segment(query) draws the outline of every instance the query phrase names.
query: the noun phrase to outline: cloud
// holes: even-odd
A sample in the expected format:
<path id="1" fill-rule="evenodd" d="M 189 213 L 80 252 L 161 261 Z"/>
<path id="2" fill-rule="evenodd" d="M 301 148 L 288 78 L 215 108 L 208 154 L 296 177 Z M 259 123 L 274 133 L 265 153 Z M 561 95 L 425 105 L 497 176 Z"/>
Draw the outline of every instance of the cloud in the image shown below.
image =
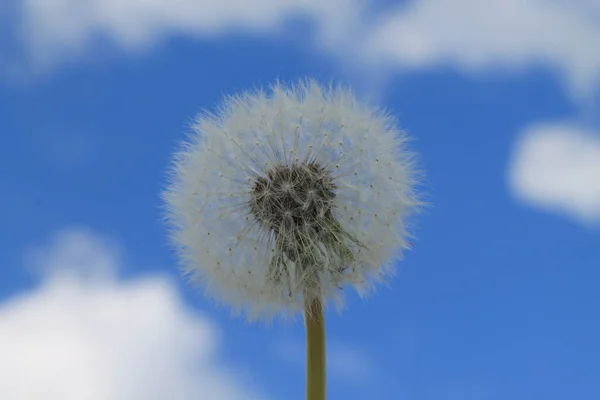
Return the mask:
<path id="1" fill-rule="evenodd" d="M 375 367 L 372 361 L 368 355 L 360 349 L 353 345 L 334 340 L 328 340 L 327 345 L 327 369 L 333 378 L 352 384 L 358 384 L 367 382 L 374 377 Z M 293 366 L 299 367 L 303 367 L 305 362 L 305 346 L 303 341 L 286 339 L 275 342 L 273 352 L 278 359 L 282 359 Z"/>
<path id="2" fill-rule="evenodd" d="M 384 60 L 399 68 L 424 68 L 442 65 L 449 65 L 468 73 L 499 69 L 513 69 L 541 65 L 549 66 L 562 72 L 572 93 L 586 98 L 594 93 L 600 80 L 600 46 L 595 45 L 600 42 L 600 3 L 587 0 L 420 0 L 401 5 L 381 18 L 366 42 L 365 51 L 377 62 Z"/>
<path id="3" fill-rule="evenodd" d="M 600 224 L 600 132 L 595 132 L 573 125 L 554 123 L 546 123 L 529 126 L 522 134 L 515 147 L 509 169 L 508 180 L 509 186 L 514 196 L 526 203 L 548 211 L 557 212 L 570 216 L 587 225 Z"/>
<path id="4" fill-rule="evenodd" d="M 107 40 L 119 49 L 136 52 L 147 49 L 168 38 L 182 35 L 209 38 L 233 32 L 250 32 L 261 34 L 278 32 L 286 20 L 291 17 L 303 16 L 317 23 L 321 40 L 338 44 L 349 32 L 349 27 L 359 8 L 354 0 L 308 0 L 294 1 L 260 0 L 253 1 L 237 0 L 210 1 L 206 0 L 57 0 L 42 2 L 35 0 L 19 0 L 21 21 L 19 34 L 25 46 L 27 54 L 38 68 L 47 68 L 64 59 L 85 55 L 98 40 Z"/>
<path id="5" fill-rule="evenodd" d="M 208 39 L 233 32 L 248 32 L 259 35 L 279 34 L 288 19 L 301 16 L 313 22 L 316 29 L 315 42 L 321 49 L 347 60 L 353 65 L 371 66 L 377 69 L 406 70 L 444 66 L 454 67 L 466 73 L 477 73 L 501 68 L 514 70 L 542 65 L 555 69 L 561 73 L 571 93 L 579 98 L 589 98 L 597 92 L 600 79 L 600 38 L 600 3 L 594 0 L 405 0 L 395 7 L 382 10 L 367 9 L 363 0 L 312 0 L 290 1 L 264 0 L 249 1 L 237 0 L 179 0 L 168 2 L 160 0 L 57 0 L 42 2 L 35 0 L 17 0 L 20 6 L 19 33 L 30 63 L 37 69 L 45 70 L 66 59 L 72 59 L 90 53 L 98 40 L 107 40 L 119 49 L 134 52 L 143 51 L 173 36 L 189 36 Z"/>
<path id="6" fill-rule="evenodd" d="M 34 263 L 43 280 L 39 287 L 0 304 L 0 392 L 3 398 L 15 400 L 71 400 L 191 399 L 238 400 L 258 399 L 244 379 L 219 362 L 219 332 L 210 320 L 187 309 L 180 299 L 174 284 L 164 277 L 148 277 L 120 283 L 114 276 L 120 260 L 115 245 L 89 231 L 76 229 L 60 232 L 52 238 L 48 245 L 37 249 L 27 262 Z"/>

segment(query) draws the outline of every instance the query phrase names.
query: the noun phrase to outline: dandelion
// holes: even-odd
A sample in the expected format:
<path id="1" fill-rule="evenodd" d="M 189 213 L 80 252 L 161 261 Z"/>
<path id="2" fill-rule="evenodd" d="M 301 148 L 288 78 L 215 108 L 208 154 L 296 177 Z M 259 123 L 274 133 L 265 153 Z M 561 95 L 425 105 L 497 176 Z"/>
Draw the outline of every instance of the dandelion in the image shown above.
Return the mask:
<path id="1" fill-rule="evenodd" d="M 216 114 L 204 113 L 197 118 L 192 134 L 174 158 L 170 184 L 164 194 L 172 240 L 179 252 L 189 279 L 203 287 L 207 295 L 252 319 L 304 313 L 307 333 L 307 399 L 321 400 L 325 398 L 325 356 L 323 308 L 332 303 L 343 305 L 342 288 L 351 284 L 362 296 L 393 272 L 393 264 L 408 247 L 407 217 L 420 206 L 415 191 L 415 173 L 411 154 L 406 149 L 407 136 L 398 130 L 392 117 L 380 110 L 358 102 L 348 88 L 320 86 L 315 80 L 305 80 L 294 86 L 273 85 L 270 91 L 259 90 L 227 98 Z"/>

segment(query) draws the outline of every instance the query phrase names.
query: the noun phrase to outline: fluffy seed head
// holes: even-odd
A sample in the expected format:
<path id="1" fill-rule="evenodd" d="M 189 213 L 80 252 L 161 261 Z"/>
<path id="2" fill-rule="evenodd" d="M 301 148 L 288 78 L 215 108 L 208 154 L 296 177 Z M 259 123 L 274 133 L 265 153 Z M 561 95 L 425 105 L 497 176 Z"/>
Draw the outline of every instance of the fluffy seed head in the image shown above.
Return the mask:
<path id="1" fill-rule="evenodd" d="M 246 313 L 250 318 L 300 312 L 305 302 L 316 298 L 341 304 L 341 288 L 350 283 L 362 294 L 391 272 L 393 263 L 407 247 L 406 219 L 420 205 L 414 190 L 415 176 L 411 155 L 406 149 L 406 136 L 397 129 L 392 118 L 379 110 L 357 102 L 349 90 L 339 87 L 323 87 L 310 79 L 290 88 L 276 83 L 269 92 L 258 91 L 228 98 L 216 115 L 204 113 L 198 117 L 192 135 L 175 156 L 170 183 L 164 194 L 172 240 L 178 249 L 190 279 L 199 282 L 210 296 Z"/>

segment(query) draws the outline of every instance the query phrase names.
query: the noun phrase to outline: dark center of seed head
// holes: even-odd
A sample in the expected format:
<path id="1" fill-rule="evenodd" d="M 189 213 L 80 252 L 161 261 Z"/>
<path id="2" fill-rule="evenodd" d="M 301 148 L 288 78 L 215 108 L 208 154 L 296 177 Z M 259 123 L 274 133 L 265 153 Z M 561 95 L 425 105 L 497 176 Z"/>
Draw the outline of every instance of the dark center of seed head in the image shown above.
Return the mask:
<path id="1" fill-rule="evenodd" d="M 301 230 L 306 232 L 308 228 L 316 233 L 332 216 L 332 210 L 336 187 L 329 173 L 318 164 L 312 162 L 291 166 L 283 165 L 272 168 L 266 171 L 266 176 L 257 178 L 253 186 L 249 204 L 251 212 L 262 227 L 271 230 L 276 234 Z"/>

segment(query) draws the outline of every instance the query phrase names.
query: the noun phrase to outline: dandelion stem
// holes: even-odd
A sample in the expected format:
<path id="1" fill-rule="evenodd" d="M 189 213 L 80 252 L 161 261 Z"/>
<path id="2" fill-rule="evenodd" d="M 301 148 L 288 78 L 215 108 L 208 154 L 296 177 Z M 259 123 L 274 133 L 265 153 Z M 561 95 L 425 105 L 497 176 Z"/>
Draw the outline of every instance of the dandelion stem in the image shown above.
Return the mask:
<path id="1" fill-rule="evenodd" d="M 309 303 L 305 303 L 306 345 L 307 365 L 306 374 L 306 400 L 326 400 L 326 378 L 325 333 L 325 323 L 322 304 L 318 298 Z"/>

